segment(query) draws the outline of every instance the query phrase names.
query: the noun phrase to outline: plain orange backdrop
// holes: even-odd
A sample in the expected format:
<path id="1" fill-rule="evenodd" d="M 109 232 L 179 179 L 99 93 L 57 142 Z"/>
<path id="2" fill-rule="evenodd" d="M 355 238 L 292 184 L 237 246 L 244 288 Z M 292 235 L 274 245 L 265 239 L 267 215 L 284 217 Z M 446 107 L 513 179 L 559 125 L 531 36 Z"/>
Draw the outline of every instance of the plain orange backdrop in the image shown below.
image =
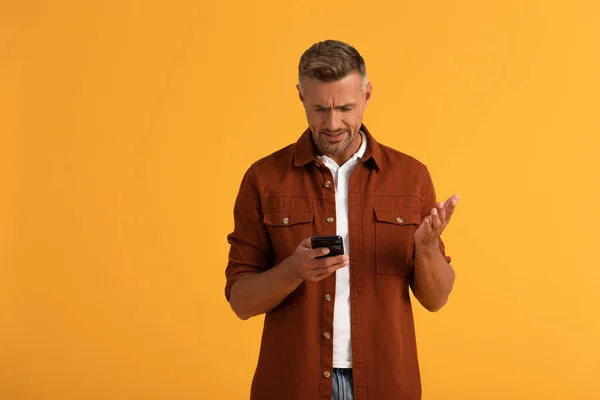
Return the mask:
<path id="1" fill-rule="evenodd" d="M 258 352 L 262 317 L 239 322 L 224 299 L 223 290 L 233 203 L 241 177 L 251 162 L 297 139 L 307 124 L 295 88 L 299 55 L 315 41 L 334 37 L 356 46 L 365 58 L 375 92 L 364 120 L 378 140 L 418 158 L 430 167 L 440 200 L 458 192 L 462 199 L 444 238 L 457 272 L 456 288 L 447 307 L 433 315 L 416 306 L 417 330 L 425 400 L 600 399 L 600 304 L 598 251 L 600 146 L 600 5 L 593 1 L 346 1 L 258 2 L 5 0 L 0 3 L 0 400 L 247 399 Z"/>

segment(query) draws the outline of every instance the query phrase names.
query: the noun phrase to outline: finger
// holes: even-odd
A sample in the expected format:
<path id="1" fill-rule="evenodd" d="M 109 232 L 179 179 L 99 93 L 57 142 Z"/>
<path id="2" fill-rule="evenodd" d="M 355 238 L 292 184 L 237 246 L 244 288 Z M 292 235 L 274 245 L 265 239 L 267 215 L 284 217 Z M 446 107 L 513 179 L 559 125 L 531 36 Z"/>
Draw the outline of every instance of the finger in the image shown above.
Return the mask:
<path id="1" fill-rule="evenodd" d="M 317 270 L 322 270 L 341 263 L 348 262 L 349 258 L 348 255 L 344 254 L 343 255 L 328 257 L 320 259 L 314 269 Z"/>
<path id="2" fill-rule="evenodd" d="M 326 278 L 328 276 L 324 274 L 316 274 L 315 272 L 315 275 L 307 279 L 305 279 L 309 282 L 316 283 Z"/>
<path id="3" fill-rule="evenodd" d="M 432 227 L 432 223 L 431 216 L 426 216 L 422 223 L 422 225 L 424 230 L 424 234 L 427 235 L 431 234 L 433 229 Z"/>
<path id="4" fill-rule="evenodd" d="M 439 230 L 441 226 L 441 223 L 437 209 L 438 208 L 433 208 L 430 216 L 432 223 L 432 230 L 435 231 Z"/>
<path id="5" fill-rule="evenodd" d="M 334 263 L 322 268 L 317 268 L 316 270 L 322 273 L 327 272 L 327 271 L 332 272 L 338 269 L 346 266 L 349 265 L 349 260 L 346 258 L 339 262 Z"/>
<path id="6" fill-rule="evenodd" d="M 310 249 L 306 252 L 306 254 L 309 259 L 313 259 L 326 255 L 330 252 L 330 249 L 326 247 L 318 247 L 320 248 Z"/>
<path id="7" fill-rule="evenodd" d="M 447 221 L 447 211 L 445 207 L 442 207 L 441 210 L 439 208 L 438 211 L 439 219 L 441 223 L 442 228 L 446 225 Z"/>
<path id="8" fill-rule="evenodd" d="M 445 207 L 449 207 L 454 208 L 457 204 L 460 199 L 460 196 L 459 196 L 455 194 L 456 195 L 454 195 L 447 199 L 444 205 Z"/>
<path id="9" fill-rule="evenodd" d="M 445 202 L 444 207 L 446 210 L 446 219 L 447 217 L 448 221 L 454 212 L 456 206 L 460 198 L 458 195 L 453 195 Z"/>
<path id="10" fill-rule="evenodd" d="M 444 223 L 444 219 L 442 219 L 442 213 L 445 209 L 445 205 L 446 206 L 444 202 L 438 202 L 436 205 L 437 213 L 438 213 L 442 226 Z M 446 213 L 444 212 L 443 216 L 445 217 Z"/>
<path id="11" fill-rule="evenodd" d="M 449 198 L 444 204 L 444 208 L 447 212 L 448 213 L 452 213 L 455 207 L 456 206 L 452 205 L 452 202 Z"/>
<path id="12" fill-rule="evenodd" d="M 350 261 L 346 260 L 341 263 L 337 263 L 330 266 L 326 268 L 321 268 L 313 270 L 314 277 L 316 281 L 320 281 L 320 280 L 324 279 L 332 274 L 336 271 L 347 266 L 349 262 Z"/>
<path id="13" fill-rule="evenodd" d="M 334 272 L 349 265 L 349 261 L 347 260 L 346 260 L 341 263 L 339 263 L 335 264 L 324 270 L 325 276 L 329 276 L 330 275 Z"/>

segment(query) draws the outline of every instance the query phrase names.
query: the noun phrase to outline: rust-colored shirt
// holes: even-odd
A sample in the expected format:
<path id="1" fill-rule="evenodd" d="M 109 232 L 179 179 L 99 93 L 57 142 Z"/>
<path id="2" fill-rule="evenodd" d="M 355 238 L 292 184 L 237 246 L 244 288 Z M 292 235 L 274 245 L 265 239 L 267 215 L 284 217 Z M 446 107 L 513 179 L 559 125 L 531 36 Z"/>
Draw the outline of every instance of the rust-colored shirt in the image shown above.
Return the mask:
<path id="1" fill-rule="evenodd" d="M 355 400 L 409 400 L 421 398 L 421 387 L 414 327 L 409 291 L 414 265 L 414 232 L 436 203 L 435 191 L 427 168 L 414 158 L 378 143 L 363 124 L 361 129 L 367 136 L 367 150 L 351 175 L 348 187 L 348 211 L 350 274 L 351 339 Z M 303 239 L 317 235 L 336 235 L 335 188 L 330 170 L 319 162 L 311 134 L 308 128 L 298 141 L 254 163 L 244 175 L 234 209 L 235 229 L 228 237 L 231 246 L 226 274 L 225 294 L 228 300 L 232 285 L 244 274 L 262 272 L 280 263 L 292 254 Z M 332 391 L 333 319 L 335 292 L 335 274 L 317 283 L 304 282 L 265 317 L 260 355 L 251 390 L 251 400 L 330 400 Z"/>

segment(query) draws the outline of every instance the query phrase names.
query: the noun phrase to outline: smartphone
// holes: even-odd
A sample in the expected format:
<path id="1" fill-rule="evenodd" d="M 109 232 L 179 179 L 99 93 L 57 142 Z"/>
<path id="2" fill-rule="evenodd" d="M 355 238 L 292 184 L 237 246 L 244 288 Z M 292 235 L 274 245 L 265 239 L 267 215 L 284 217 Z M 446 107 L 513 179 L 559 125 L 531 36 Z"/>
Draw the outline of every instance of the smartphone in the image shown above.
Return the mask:
<path id="1" fill-rule="evenodd" d="M 337 235 L 335 236 L 313 236 L 311 239 L 311 245 L 313 249 L 325 247 L 331 251 L 327 254 L 322 256 L 316 257 L 318 258 L 335 256 L 344 254 L 343 240 L 341 236 Z"/>

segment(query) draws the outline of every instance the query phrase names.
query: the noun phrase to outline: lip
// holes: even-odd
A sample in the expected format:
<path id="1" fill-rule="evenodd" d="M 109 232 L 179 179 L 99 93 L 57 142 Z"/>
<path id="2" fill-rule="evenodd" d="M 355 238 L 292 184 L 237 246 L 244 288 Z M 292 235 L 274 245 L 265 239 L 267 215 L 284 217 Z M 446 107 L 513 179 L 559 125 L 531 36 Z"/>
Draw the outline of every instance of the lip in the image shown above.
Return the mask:
<path id="1" fill-rule="evenodd" d="M 336 142 L 341 141 L 346 133 L 346 131 L 344 131 L 334 135 L 330 134 L 324 133 L 325 138 L 329 141 L 332 142 Z"/>

